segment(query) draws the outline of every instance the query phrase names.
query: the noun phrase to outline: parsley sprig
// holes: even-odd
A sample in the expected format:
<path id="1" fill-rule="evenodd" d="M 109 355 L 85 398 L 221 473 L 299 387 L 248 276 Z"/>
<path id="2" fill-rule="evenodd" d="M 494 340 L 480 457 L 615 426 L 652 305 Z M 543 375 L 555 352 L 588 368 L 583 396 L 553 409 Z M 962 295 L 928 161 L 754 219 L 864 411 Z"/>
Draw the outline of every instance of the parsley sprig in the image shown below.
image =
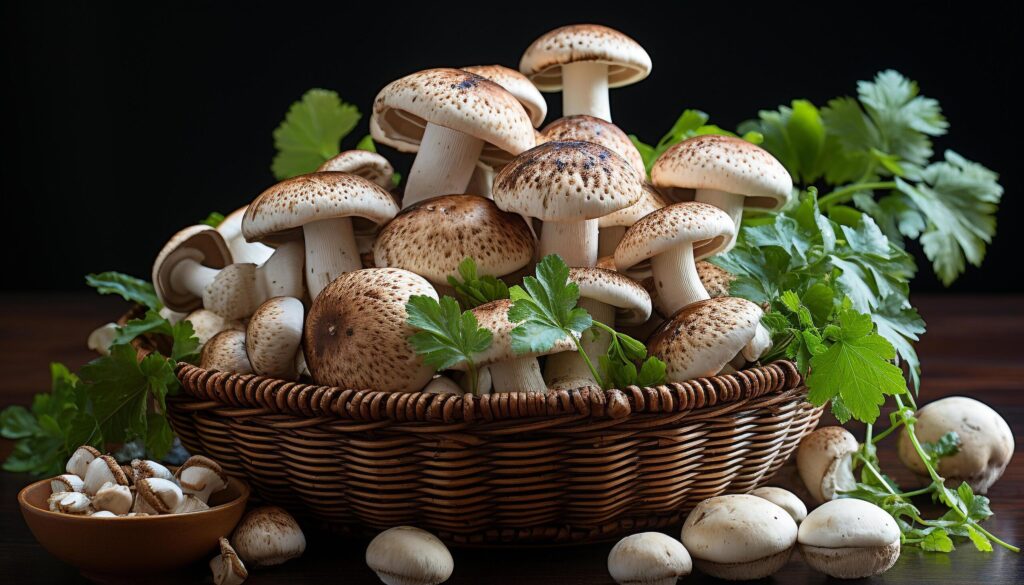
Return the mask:
<path id="1" fill-rule="evenodd" d="M 459 363 L 465 363 L 471 392 L 478 393 L 478 369 L 473 356 L 486 350 L 492 342 L 493 336 L 490 330 L 481 327 L 471 310 L 461 311 L 458 302 L 450 296 L 444 296 L 437 300 L 425 295 L 413 295 L 406 304 L 407 323 L 418 331 L 409 337 L 409 343 L 417 353 L 423 356 L 425 363 L 439 371 L 449 368 Z"/>
<path id="2" fill-rule="evenodd" d="M 448 283 L 454 290 L 461 305 L 466 308 L 472 308 L 493 301 L 509 298 L 509 288 L 502 280 L 490 275 L 479 276 L 477 268 L 473 257 L 467 257 L 460 262 L 458 269 L 458 277 L 448 276 Z"/>

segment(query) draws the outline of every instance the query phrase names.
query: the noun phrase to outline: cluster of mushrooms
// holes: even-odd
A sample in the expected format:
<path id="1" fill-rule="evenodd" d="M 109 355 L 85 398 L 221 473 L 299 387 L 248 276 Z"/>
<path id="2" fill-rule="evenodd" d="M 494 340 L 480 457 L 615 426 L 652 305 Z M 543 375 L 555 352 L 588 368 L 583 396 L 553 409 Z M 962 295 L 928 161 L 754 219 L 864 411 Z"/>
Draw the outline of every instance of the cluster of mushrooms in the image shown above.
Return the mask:
<path id="1" fill-rule="evenodd" d="M 601 322 L 647 341 L 650 353 L 666 362 L 670 382 L 736 370 L 756 360 L 772 343 L 760 323 L 761 307 L 728 295 L 729 274 L 704 260 L 733 246 L 744 207 L 778 209 L 790 199 L 793 185 L 785 168 L 767 152 L 739 138 L 703 135 L 673 146 L 655 162 L 649 183 L 640 152 L 611 120 L 608 90 L 643 80 L 651 70 L 650 56 L 632 38 L 601 25 L 562 26 L 538 38 L 524 53 L 518 71 L 497 65 L 423 70 L 389 83 L 376 97 L 369 123 L 375 141 L 415 155 L 401 194 L 392 191 L 393 167 L 381 154 L 346 150 L 315 171 L 276 183 L 216 228 L 196 224 L 177 233 L 162 249 L 153 265 L 152 280 L 169 317 L 202 321 L 203 368 L 291 379 L 307 374 L 318 384 L 385 391 L 543 391 L 596 385 L 569 337 L 542 356 L 511 351 L 508 301 L 493 301 L 473 309 L 479 323 L 493 332 L 493 346 L 474 359 L 482 371 L 475 385 L 465 381 L 465 363 L 455 365 L 448 376 L 438 377 L 409 346 L 405 305 L 411 296 L 452 294 L 448 281 L 464 258 L 473 258 L 479 273 L 515 283 L 546 255 L 557 254 L 568 264 L 581 291 L 580 304 Z M 548 108 L 540 91 L 562 91 L 564 117 L 542 127 Z M 604 353 L 611 339 L 603 334 L 583 336 L 589 354 Z"/>

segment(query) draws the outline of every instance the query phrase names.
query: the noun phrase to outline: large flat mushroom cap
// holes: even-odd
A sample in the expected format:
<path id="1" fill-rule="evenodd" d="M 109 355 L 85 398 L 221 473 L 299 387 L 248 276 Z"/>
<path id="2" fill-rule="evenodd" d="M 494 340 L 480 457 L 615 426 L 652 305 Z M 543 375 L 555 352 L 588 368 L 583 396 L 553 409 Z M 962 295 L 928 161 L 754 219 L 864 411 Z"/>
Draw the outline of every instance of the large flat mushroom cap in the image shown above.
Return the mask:
<path id="1" fill-rule="evenodd" d="M 779 210 L 791 199 L 793 186 L 791 176 L 782 164 L 765 150 L 741 138 L 716 135 L 705 135 L 688 139 L 672 146 L 657 159 L 651 170 L 651 178 L 654 186 L 668 198 L 675 200 L 672 191 L 676 189 L 712 189 L 746 196 L 745 207 Z"/>
<path id="2" fill-rule="evenodd" d="M 796 543 L 798 530 L 796 523 L 785 510 L 767 500 L 749 495 L 723 495 L 704 500 L 691 511 L 684 524 L 682 531 L 682 543 L 694 558 L 725 564 L 742 563 L 757 561 L 788 550 Z"/>
<path id="3" fill-rule="evenodd" d="M 604 228 L 617 226 L 630 227 L 644 217 L 666 206 L 666 202 L 658 192 L 648 183 L 644 183 L 642 194 L 636 203 L 619 211 L 604 216 L 599 219 L 599 227 Z"/>
<path id="4" fill-rule="evenodd" d="M 527 77 L 518 71 L 501 65 L 481 65 L 462 67 L 461 69 L 486 78 L 496 83 L 505 89 L 515 97 L 527 112 L 534 126 L 538 127 L 542 124 L 547 114 L 547 104 L 541 93 Z"/>
<path id="5" fill-rule="evenodd" d="M 374 268 L 354 271 L 341 275 L 324 288 L 314 301 L 306 319 L 303 341 L 307 366 L 313 379 L 320 384 L 352 389 L 367 389 L 396 392 L 420 391 L 430 380 L 435 370 L 427 366 L 408 343 L 408 337 L 416 331 L 407 324 L 406 304 L 413 295 L 423 295 L 438 299 L 435 290 L 425 279 L 411 272 L 395 268 Z"/>
<path id="6" fill-rule="evenodd" d="M 519 68 L 522 73 L 531 79 L 541 91 L 559 91 L 562 87 L 562 65 L 580 62 L 600 62 L 608 65 L 608 84 L 611 88 L 626 86 L 646 78 L 652 69 L 652 63 L 649 55 L 635 40 L 616 30 L 604 26 L 592 24 L 578 24 L 557 28 L 537 38 L 526 50 L 521 59 Z"/>
<path id="7" fill-rule="evenodd" d="M 557 119 L 546 126 L 541 132 L 546 141 L 583 141 L 595 143 L 605 147 L 626 159 L 634 169 L 643 176 L 647 174 L 641 154 L 628 137 L 619 127 L 608 121 L 588 115 L 574 115 Z"/>
<path id="8" fill-rule="evenodd" d="M 720 251 L 728 244 L 736 228 L 730 216 L 719 208 L 708 204 L 696 202 L 682 202 L 658 209 L 640 219 L 627 230 L 614 253 L 616 266 L 619 271 L 624 271 L 643 261 L 665 252 L 681 244 L 690 243 L 693 247 L 694 258 L 698 260 L 711 256 Z"/>
<path id="9" fill-rule="evenodd" d="M 672 382 L 681 382 L 695 378 L 715 375 L 740 352 L 754 336 L 762 314 L 761 307 L 744 299 L 732 297 L 719 297 L 693 303 L 681 309 L 653 333 L 648 342 L 649 353 L 667 364 L 667 379 Z"/>
<path id="10" fill-rule="evenodd" d="M 362 177 L 374 183 L 387 190 L 392 187 L 392 177 L 394 173 L 394 169 L 388 160 L 378 153 L 364 150 L 345 150 L 327 160 L 317 168 L 317 172 L 326 172 L 330 171 L 347 173 Z"/>
<path id="11" fill-rule="evenodd" d="M 399 208 L 390 193 L 371 181 L 356 175 L 334 171 L 311 173 L 290 178 L 280 182 L 261 193 L 248 207 L 243 220 L 243 234 L 247 240 L 278 244 L 301 236 L 300 230 L 304 224 L 322 220 L 346 217 L 363 218 L 379 224 L 387 222 L 398 213 Z"/>
<path id="12" fill-rule="evenodd" d="M 552 222 L 572 222 L 595 219 L 633 205 L 640 198 L 643 191 L 643 181 L 624 158 L 604 147 L 590 142 L 570 141 L 566 142 L 552 141 L 533 148 L 515 158 L 498 173 L 494 181 L 493 197 L 498 206 L 505 211 Z"/>
<path id="13" fill-rule="evenodd" d="M 374 260 L 378 267 L 396 267 L 412 271 L 437 284 L 447 284 L 447 276 L 457 276 L 459 263 L 467 257 L 473 257 L 479 274 L 499 277 L 512 273 L 528 264 L 533 259 L 534 245 L 532 233 L 521 216 L 501 211 L 491 200 L 475 195 L 447 195 L 422 201 L 404 210 L 382 229 L 374 244 Z"/>
<path id="14" fill-rule="evenodd" d="M 617 272 L 600 268 L 570 268 L 569 281 L 578 284 L 581 298 L 589 298 L 616 308 L 616 325 L 638 325 L 647 321 L 651 314 L 652 308 L 650 296 L 642 286 L 632 279 Z"/>
<path id="15" fill-rule="evenodd" d="M 229 247 L 220 232 L 208 225 L 200 224 L 187 227 L 176 233 L 163 247 L 155 260 L 152 271 L 152 280 L 156 292 L 161 302 L 171 310 L 186 313 L 202 307 L 202 298 L 183 290 L 176 290 L 171 285 L 171 275 L 175 266 L 183 260 L 191 259 L 206 267 L 217 269 L 222 269 L 233 262 Z"/>
<path id="16" fill-rule="evenodd" d="M 809 513 L 800 525 L 797 539 L 801 544 L 829 548 L 864 547 L 884 546 L 900 540 L 900 530 L 892 516 L 884 510 L 872 503 L 852 498 L 843 498 L 826 502 Z"/>
<path id="17" fill-rule="evenodd" d="M 508 320 L 508 313 L 513 301 L 506 299 L 502 299 L 483 304 L 473 308 L 472 312 L 476 318 L 479 326 L 492 332 L 492 344 L 484 351 L 474 355 L 474 361 L 477 366 L 484 366 L 495 363 L 499 363 L 519 358 L 537 357 L 567 351 L 576 351 L 575 341 L 572 337 L 566 336 L 556 341 L 549 351 L 539 352 L 516 353 L 513 349 L 511 332 L 519 325 Z M 450 369 L 465 371 L 465 362 L 460 362 Z"/>
<path id="18" fill-rule="evenodd" d="M 534 129 L 528 114 L 513 95 L 496 83 L 479 75 L 464 70 L 440 68 L 421 71 L 391 82 L 380 91 L 375 99 L 370 127 L 373 139 L 406 152 L 417 150 L 427 123 L 443 126 L 481 140 L 485 143 L 481 155 L 481 160 L 493 166 L 506 163 L 510 158 L 534 146 Z"/>

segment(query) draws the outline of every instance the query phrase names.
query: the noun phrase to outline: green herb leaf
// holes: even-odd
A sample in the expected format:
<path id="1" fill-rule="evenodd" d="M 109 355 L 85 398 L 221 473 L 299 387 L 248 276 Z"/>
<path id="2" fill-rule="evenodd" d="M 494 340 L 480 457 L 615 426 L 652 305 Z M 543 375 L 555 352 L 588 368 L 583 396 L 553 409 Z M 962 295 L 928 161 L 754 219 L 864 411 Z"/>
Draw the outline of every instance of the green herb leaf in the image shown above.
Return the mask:
<path id="1" fill-rule="evenodd" d="M 455 298 L 444 296 L 438 301 L 426 295 L 415 295 L 410 298 L 406 305 L 407 323 L 412 327 L 419 330 L 409 338 L 410 344 L 418 354 L 422 355 L 426 364 L 438 370 L 447 369 L 461 362 L 473 365 L 473 355 L 488 349 L 492 341 L 492 332 L 479 326 L 474 314 L 470 311 L 462 312 Z"/>
<path id="2" fill-rule="evenodd" d="M 958 435 L 955 431 L 950 431 L 941 436 L 937 442 L 924 442 L 922 446 L 929 459 L 932 466 L 938 469 L 941 458 L 952 456 L 959 452 L 960 444 L 960 439 Z"/>
<path id="3" fill-rule="evenodd" d="M 536 276 L 525 276 L 522 286 L 510 287 L 510 297 L 513 303 L 509 311 L 509 321 L 521 324 L 512 330 L 512 348 L 518 353 L 544 352 L 554 346 L 555 342 L 567 336 L 577 337 L 592 326 L 593 322 L 586 310 L 576 307 L 579 296 L 579 287 L 568 280 L 569 268 L 557 255 L 549 255 L 542 259 L 536 267 Z"/>
<path id="4" fill-rule="evenodd" d="M 929 531 L 919 545 L 922 550 L 934 552 L 943 552 L 947 553 L 951 552 L 955 549 L 954 544 L 944 529 L 934 529 Z"/>
<path id="5" fill-rule="evenodd" d="M 354 129 L 361 116 L 357 108 L 342 101 L 336 92 L 320 89 L 311 89 L 302 96 L 301 100 L 292 104 L 284 120 L 273 133 L 275 147 L 277 151 L 271 169 L 275 177 L 279 180 L 315 171 L 321 164 L 339 152 L 341 140 Z"/>
<path id="6" fill-rule="evenodd" d="M 97 290 L 101 294 L 118 294 L 127 301 L 140 304 L 152 310 L 158 311 L 162 306 L 158 299 L 151 283 L 131 276 L 116 272 L 105 272 L 86 275 L 86 283 Z"/>
<path id="7" fill-rule="evenodd" d="M 451 276 L 447 278 L 449 285 L 453 288 L 460 303 L 464 308 L 473 308 L 491 301 L 509 298 L 509 289 L 503 281 L 491 275 L 479 276 L 475 262 L 470 256 L 461 261 L 458 267 L 458 272 L 461 279 Z"/>
<path id="8" fill-rule="evenodd" d="M 628 136 L 640 152 L 648 174 L 657 158 L 673 145 L 684 140 L 697 136 L 713 134 L 718 135 L 736 136 L 736 134 L 715 125 L 707 124 L 709 117 L 706 113 L 693 109 L 686 109 L 678 118 L 671 129 L 653 146 L 646 144 L 634 135 Z M 744 134 L 743 138 L 754 143 L 760 143 L 764 137 L 758 132 L 752 130 Z"/>
<path id="9" fill-rule="evenodd" d="M 210 212 L 206 218 L 200 221 L 201 224 L 207 225 L 211 227 L 216 228 L 224 221 L 225 217 L 224 215 L 218 212 L 214 211 L 215 212 Z"/>

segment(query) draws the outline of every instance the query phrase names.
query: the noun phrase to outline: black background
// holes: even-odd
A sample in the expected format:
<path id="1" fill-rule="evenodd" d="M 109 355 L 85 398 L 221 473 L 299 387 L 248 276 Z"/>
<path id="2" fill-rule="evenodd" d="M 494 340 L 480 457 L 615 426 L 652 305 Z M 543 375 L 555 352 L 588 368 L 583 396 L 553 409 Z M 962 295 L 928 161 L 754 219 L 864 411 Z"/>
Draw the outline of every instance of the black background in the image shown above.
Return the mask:
<path id="1" fill-rule="evenodd" d="M 596 22 L 613 26 L 636 38 L 650 53 L 655 67 L 647 81 L 612 93 L 614 122 L 650 142 L 658 139 L 684 107 L 702 108 L 727 129 L 758 112 L 802 96 L 822 106 L 830 97 L 855 93 L 855 82 L 891 67 L 918 81 L 924 94 L 939 99 L 951 124 L 951 134 L 937 141 L 937 151 L 949 147 L 1000 172 L 1006 192 L 999 216 L 1000 230 L 982 270 L 971 268 L 951 289 L 960 292 L 1005 292 L 1021 290 L 1013 277 L 1020 252 L 1021 100 L 1014 88 L 1019 81 L 1021 8 L 968 3 L 884 4 L 825 2 L 803 7 L 775 4 L 629 2 L 603 7 L 594 3 L 523 3 L 429 4 L 433 10 L 411 13 L 408 3 L 379 2 L 305 4 L 297 3 L 180 6 L 176 3 L 125 3 L 118 7 L 99 2 L 5 4 L 3 15 L 4 72 L 2 137 L 3 281 L 4 290 L 81 289 L 84 272 L 116 269 L 148 277 L 151 260 L 170 234 L 214 210 L 227 212 L 246 203 L 274 181 L 268 169 L 274 152 L 271 134 L 290 104 L 311 87 L 331 88 L 366 112 L 376 92 L 391 79 L 427 67 L 498 63 L 516 67 L 522 51 L 536 36 L 563 23 Z M 913 290 L 941 290 L 925 261 Z M 366 116 L 342 146 L 351 147 L 366 130 Z M 560 99 L 551 95 L 549 121 L 559 115 Z M 386 152 L 401 169 L 411 158 Z"/>

